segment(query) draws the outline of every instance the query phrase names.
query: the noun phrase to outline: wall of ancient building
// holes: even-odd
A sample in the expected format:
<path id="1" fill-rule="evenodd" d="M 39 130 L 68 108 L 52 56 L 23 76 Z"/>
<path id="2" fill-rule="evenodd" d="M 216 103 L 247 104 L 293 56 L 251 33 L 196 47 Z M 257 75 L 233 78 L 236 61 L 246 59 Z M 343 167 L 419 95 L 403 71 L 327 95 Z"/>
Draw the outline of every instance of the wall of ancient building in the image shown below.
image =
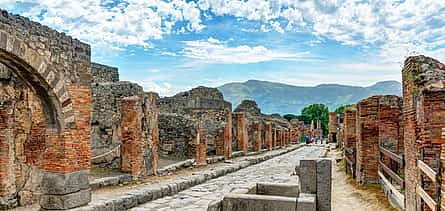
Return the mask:
<path id="1" fill-rule="evenodd" d="M 360 184 L 377 183 L 379 181 L 377 172 L 378 168 L 378 164 L 379 150 L 378 145 L 379 139 L 378 120 L 377 116 L 378 112 L 378 108 L 379 98 L 374 96 L 375 97 L 370 97 L 360 101 L 357 105 L 357 124 L 356 133 L 357 131 L 356 139 L 357 137 L 356 146 L 357 151 L 356 156 L 356 170 L 357 180 Z"/>
<path id="2" fill-rule="evenodd" d="M 125 171 L 143 171 L 134 175 L 137 177 L 153 172 L 151 163 L 146 160 L 138 160 L 138 165 L 144 165 L 146 169 L 141 169 L 141 166 L 136 167 L 137 170 L 128 167 L 129 159 L 122 157 L 125 153 L 125 146 L 131 146 L 131 143 L 124 144 L 125 138 L 121 135 L 129 128 L 133 128 L 136 137 L 140 137 L 140 143 L 142 143 L 145 159 L 156 160 L 153 153 L 149 154 L 150 151 L 157 150 L 157 146 L 153 143 L 158 143 L 158 121 L 158 113 L 157 108 L 153 103 L 157 102 L 158 96 L 154 93 L 144 93 L 142 87 L 134 83 L 123 81 L 119 81 L 118 69 L 114 67 L 93 63 L 92 67 L 93 83 L 91 84 L 92 90 L 92 111 L 91 136 L 92 164 L 99 167 L 118 169 Z M 132 127 L 124 126 L 129 123 L 122 122 L 122 118 L 127 118 L 127 115 L 135 115 L 130 112 L 122 114 L 122 100 L 131 97 L 139 99 L 138 101 L 132 100 L 133 106 L 140 119 L 138 123 L 131 122 Z M 141 120 L 151 120 L 150 124 L 146 123 L 142 124 Z M 128 162 L 123 166 L 122 161 Z"/>
<path id="3" fill-rule="evenodd" d="M 432 183 L 427 180 L 421 183 L 422 179 L 416 164 L 419 158 L 435 171 L 438 171 L 441 163 L 443 164 L 443 145 L 442 130 L 445 126 L 445 89 L 444 85 L 445 79 L 445 69 L 443 64 L 436 60 L 425 56 L 416 56 L 407 58 L 402 71 L 403 85 L 403 136 L 405 155 L 405 184 L 406 210 L 416 210 L 416 186 L 419 185 L 434 199 L 438 198 L 436 188 Z M 444 178 L 441 179 L 441 189 L 444 190 Z M 445 200 L 440 201 L 441 206 L 445 206 Z M 441 197 L 445 195 L 442 190 Z"/>
<path id="4" fill-rule="evenodd" d="M 37 95 L 28 86 L 6 67 L 0 64 L 0 151 L 0 208 L 13 207 L 19 205 L 26 205 L 37 202 L 41 193 L 40 186 L 43 175 L 45 143 L 45 118 L 41 102 Z"/>
<path id="5" fill-rule="evenodd" d="M 221 92 L 214 88 L 202 87 L 198 87 L 188 91 L 179 93 L 171 97 L 164 97 L 159 100 L 158 105 L 160 112 L 160 144 L 161 154 L 183 157 L 189 157 L 195 154 L 194 146 L 190 143 L 196 139 L 196 133 L 192 132 L 196 130 L 198 124 L 200 128 L 200 141 L 205 140 L 206 154 L 211 156 L 217 154 L 217 146 L 226 129 L 227 138 L 232 139 L 232 126 L 231 103 L 224 101 Z"/>

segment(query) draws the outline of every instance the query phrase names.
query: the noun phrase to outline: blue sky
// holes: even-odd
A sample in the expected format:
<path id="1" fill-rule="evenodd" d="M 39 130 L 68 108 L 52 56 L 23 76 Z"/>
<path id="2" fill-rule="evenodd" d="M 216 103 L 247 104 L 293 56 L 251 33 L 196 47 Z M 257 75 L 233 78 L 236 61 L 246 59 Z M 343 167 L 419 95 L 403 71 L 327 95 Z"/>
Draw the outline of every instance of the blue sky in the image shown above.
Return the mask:
<path id="1" fill-rule="evenodd" d="M 378 1 L 338 0 L 275 0 L 271 1 L 259 0 L 92 0 L 74 1 L 70 0 L 0 0 L 0 8 L 19 14 L 68 34 L 90 44 L 92 48 L 92 61 L 118 67 L 120 71 L 121 80 L 127 80 L 139 83 L 147 91 L 154 91 L 166 96 L 200 85 L 215 87 L 228 82 L 238 82 L 250 79 L 266 80 L 294 85 L 310 86 L 325 83 L 336 83 L 367 86 L 382 80 L 400 80 L 400 73 L 404 59 L 409 55 L 424 54 L 441 60 L 445 59 L 445 1 L 433 0 L 382 0 Z"/>

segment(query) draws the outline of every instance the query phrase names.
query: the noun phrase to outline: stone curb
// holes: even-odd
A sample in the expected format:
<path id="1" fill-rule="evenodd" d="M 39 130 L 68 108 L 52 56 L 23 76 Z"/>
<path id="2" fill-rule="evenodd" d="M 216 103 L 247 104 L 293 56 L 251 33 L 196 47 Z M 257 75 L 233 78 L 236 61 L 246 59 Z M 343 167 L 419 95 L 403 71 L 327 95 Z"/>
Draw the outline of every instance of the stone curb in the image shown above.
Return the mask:
<path id="1" fill-rule="evenodd" d="M 127 210 L 136 206 L 139 204 L 143 204 L 150 201 L 177 194 L 179 192 L 189 188 L 203 183 L 209 180 L 234 172 L 252 165 L 254 165 L 270 159 L 287 153 L 300 148 L 305 144 L 299 144 L 275 151 L 270 151 L 270 153 L 261 155 L 254 157 L 248 157 L 235 163 L 229 165 L 208 170 L 196 173 L 190 176 L 175 179 L 175 180 L 166 181 L 158 184 L 150 185 L 146 187 L 141 187 L 138 189 L 129 191 L 124 195 L 117 198 L 97 201 L 96 204 L 91 203 L 87 206 L 71 209 L 74 211 L 92 211 L 115 210 Z"/>
<path id="2" fill-rule="evenodd" d="M 96 189 L 101 188 L 107 186 L 113 186 L 121 184 L 128 184 L 131 180 L 132 182 L 132 176 L 128 174 L 124 174 L 122 175 L 121 175 L 110 177 L 101 178 L 93 180 L 90 184 L 91 189 Z"/>

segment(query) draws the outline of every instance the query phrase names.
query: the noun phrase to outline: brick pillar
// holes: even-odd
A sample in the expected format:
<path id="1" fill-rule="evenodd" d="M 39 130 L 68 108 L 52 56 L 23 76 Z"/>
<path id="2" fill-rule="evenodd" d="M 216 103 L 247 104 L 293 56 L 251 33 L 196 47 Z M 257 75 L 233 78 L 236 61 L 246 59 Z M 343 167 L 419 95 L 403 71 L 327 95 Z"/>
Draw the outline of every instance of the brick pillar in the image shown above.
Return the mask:
<path id="1" fill-rule="evenodd" d="M 151 159 L 151 167 L 147 166 L 147 174 L 156 174 L 158 167 L 158 159 L 159 161 L 158 154 L 159 138 L 158 117 L 159 111 L 156 103 L 157 97 L 156 93 L 149 92 L 144 94 L 144 106 L 145 124 L 144 131 L 148 132 L 148 148 L 151 149 L 151 153 L 146 153 L 150 156 L 146 156 L 145 159 Z M 150 163 L 150 160 L 146 160 L 147 164 Z"/>
<path id="2" fill-rule="evenodd" d="M 357 111 L 355 107 L 346 107 L 344 113 L 343 137 L 344 143 L 344 150 L 345 158 L 349 159 L 352 163 L 352 165 L 345 161 L 346 167 L 346 171 L 352 170 L 351 174 L 354 179 L 355 177 L 355 172 L 356 156 L 355 154 L 357 150 L 356 143 L 356 139 L 357 131 L 356 133 L 357 121 L 356 123 L 357 117 Z"/>
<path id="3" fill-rule="evenodd" d="M 148 143 L 143 139 L 142 134 L 142 116 L 143 112 L 142 110 L 141 99 L 136 96 L 131 97 L 127 97 L 121 100 L 121 128 L 122 138 L 121 157 L 122 163 L 121 170 L 124 172 L 128 172 L 136 179 L 144 175 L 145 168 L 144 167 L 145 161 L 144 159 L 145 151 L 148 147 Z"/>
<path id="4" fill-rule="evenodd" d="M 272 124 L 269 122 L 265 122 L 265 141 L 267 149 L 272 149 L 273 145 L 272 128 Z"/>
<path id="5" fill-rule="evenodd" d="M 14 122 L 13 106 L 11 101 L 4 102 L 0 102 L 0 208 L 4 208 L 9 209 L 17 206 L 17 199 L 14 194 L 16 191 L 15 178 L 14 163 L 14 159 L 13 120 Z"/>
<path id="6" fill-rule="evenodd" d="M 416 164 L 418 159 L 422 160 L 437 173 L 440 165 L 444 166 L 445 154 L 445 147 L 443 143 L 442 130 L 445 126 L 445 69 L 443 64 L 434 59 L 423 56 L 408 57 L 402 70 L 403 86 L 403 125 L 405 160 L 405 191 L 406 211 L 418 210 L 420 204 L 416 195 L 416 185 L 422 185 L 425 190 L 433 199 L 437 198 L 436 189 L 428 179 L 420 174 Z M 442 188 L 440 206 L 445 207 L 445 178 L 442 174 L 441 187 Z M 423 185 L 421 182 L 421 177 L 423 177 Z"/>
<path id="7" fill-rule="evenodd" d="M 67 90 L 60 90 L 62 95 L 72 97 L 60 105 L 64 111 L 66 115 L 54 121 L 62 121 L 64 125 L 61 125 L 60 129 L 54 126 L 47 126 L 45 133 L 45 140 L 46 150 L 44 156 L 44 172 L 41 185 L 42 196 L 40 198 L 40 206 L 45 209 L 52 210 L 60 210 L 73 208 L 88 204 L 91 200 L 91 191 L 88 178 L 91 159 L 91 147 L 90 143 L 91 123 L 91 88 L 89 83 L 86 79 L 87 84 L 70 84 L 65 86 Z"/>
<path id="8" fill-rule="evenodd" d="M 232 126 L 233 126 L 232 121 L 232 112 L 229 110 L 227 110 L 227 123 L 225 127 L 224 128 L 224 153 L 225 159 L 229 159 L 232 158 L 232 151 L 233 153 L 232 144 L 233 137 L 232 130 L 233 129 Z"/>
<path id="9" fill-rule="evenodd" d="M 370 184 L 379 182 L 379 178 L 377 173 L 378 167 L 379 152 L 378 141 L 379 143 L 378 118 L 377 120 L 379 97 L 375 95 L 374 97 L 370 97 L 360 101 L 357 105 L 357 164 L 356 166 L 357 182 L 361 184 Z"/>
<path id="10" fill-rule="evenodd" d="M 255 151 L 261 151 L 262 147 L 262 143 L 261 128 L 261 123 L 259 122 L 254 122 L 253 125 L 253 134 Z"/>
<path id="11" fill-rule="evenodd" d="M 237 122 L 236 127 L 237 125 L 236 132 L 237 148 L 238 152 L 240 150 L 244 152 L 244 153 L 248 153 L 248 137 L 247 122 L 245 118 L 245 114 L 240 112 L 238 113 L 234 113 L 235 117 L 235 118 Z"/>
<path id="12" fill-rule="evenodd" d="M 338 121 L 336 112 L 330 112 L 329 115 L 329 136 L 328 134 L 329 141 L 330 143 L 334 143 L 337 142 L 337 138 L 338 130 L 337 132 L 338 126 Z"/>
<path id="13" fill-rule="evenodd" d="M 281 128 L 279 133 L 280 135 L 280 140 L 279 138 L 280 142 L 280 146 L 284 146 L 285 132 L 286 131 L 282 128 Z"/>
<path id="14" fill-rule="evenodd" d="M 379 101 L 378 119 L 379 123 L 378 125 L 379 133 L 379 144 L 385 148 L 397 154 L 403 155 L 403 148 L 399 148 L 403 146 L 403 137 L 399 134 L 401 121 L 401 107 L 402 101 L 400 97 L 393 95 L 380 96 Z"/>
<path id="15" fill-rule="evenodd" d="M 273 130 L 272 128 L 273 134 L 273 138 L 272 136 L 273 140 L 271 141 L 273 141 L 272 146 L 275 147 L 277 146 L 277 128 L 276 130 L 275 125 L 273 125 Z"/>

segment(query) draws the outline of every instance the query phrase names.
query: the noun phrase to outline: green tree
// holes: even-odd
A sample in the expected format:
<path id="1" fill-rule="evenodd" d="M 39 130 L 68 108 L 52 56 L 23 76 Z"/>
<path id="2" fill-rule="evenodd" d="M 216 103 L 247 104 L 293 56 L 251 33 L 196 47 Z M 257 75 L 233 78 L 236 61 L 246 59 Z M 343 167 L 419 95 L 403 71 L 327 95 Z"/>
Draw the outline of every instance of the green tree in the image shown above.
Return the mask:
<path id="1" fill-rule="evenodd" d="M 323 132 L 323 135 L 327 135 L 328 131 L 329 113 L 328 107 L 326 105 L 322 104 L 312 104 L 302 109 L 301 113 L 306 119 L 307 117 L 308 122 L 314 121 L 314 125 L 315 124 L 317 120 L 321 120 L 321 124 Z"/>
<path id="2" fill-rule="evenodd" d="M 297 119 L 298 116 L 293 114 L 285 114 L 283 117 L 289 121 L 291 121 L 293 119 Z"/>
<path id="3" fill-rule="evenodd" d="M 346 104 L 348 105 L 343 105 L 335 109 L 335 112 L 339 115 L 344 113 L 345 108 L 353 106 L 356 106 L 353 104 Z"/>

